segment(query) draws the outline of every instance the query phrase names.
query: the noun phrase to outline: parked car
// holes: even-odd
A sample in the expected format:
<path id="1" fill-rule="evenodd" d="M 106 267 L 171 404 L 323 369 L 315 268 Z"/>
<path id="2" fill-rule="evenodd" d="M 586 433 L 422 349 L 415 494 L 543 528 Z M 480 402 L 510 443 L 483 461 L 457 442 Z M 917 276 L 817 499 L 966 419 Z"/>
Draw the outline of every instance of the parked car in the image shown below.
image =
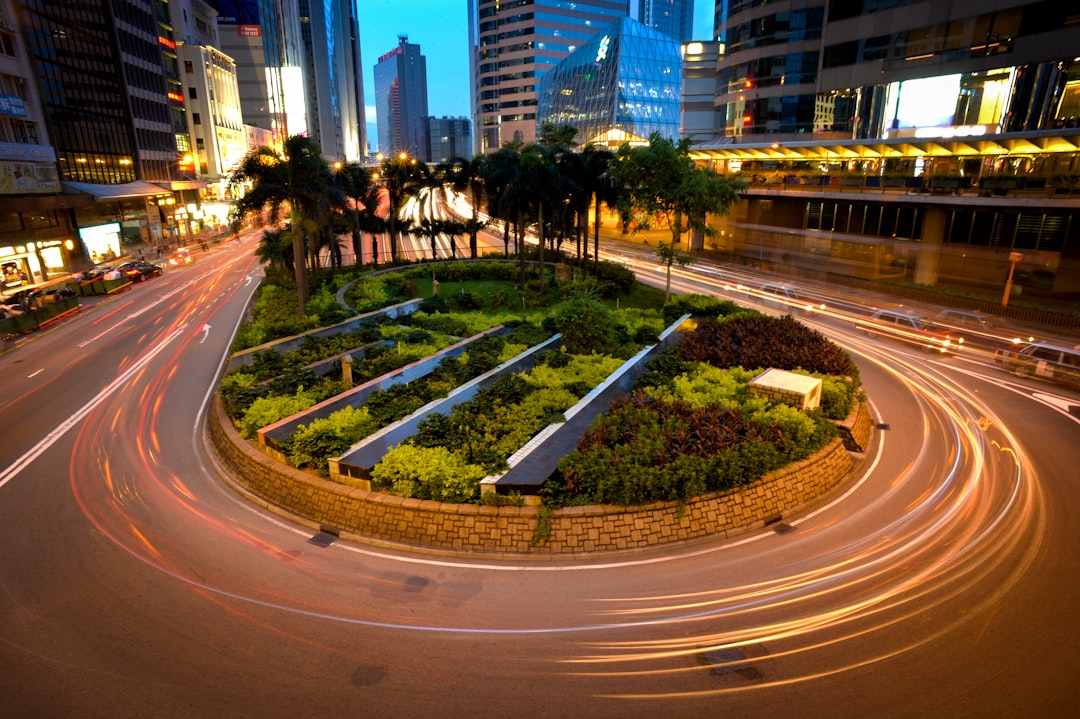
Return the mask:
<path id="1" fill-rule="evenodd" d="M 168 265 L 175 267 L 190 264 L 195 260 L 188 249 L 179 249 L 168 258 Z"/>
<path id="2" fill-rule="evenodd" d="M 122 264 L 116 269 L 134 282 L 140 282 L 149 278 L 158 276 L 162 273 L 162 268 L 155 264 L 145 261 L 140 260 Z"/>
<path id="3" fill-rule="evenodd" d="M 807 315 L 823 311 L 825 307 L 824 303 L 816 302 L 792 284 L 771 282 L 760 285 L 755 297 L 765 305 L 793 314 Z"/>
<path id="4" fill-rule="evenodd" d="M 948 308 L 940 311 L 933 318 L 934 324 L 948 331 L 960 334 L 964 337 L 966 346 L 977 346 L 992 350 L 1007 346 L 1018 346 L 1034 342 L 1037 338 L 1023 329 L 1005 319 L 979 311 Z"/>
<path id="5" fill-rule="evenodd" d="M 964 345 L 964 337 L 958 334 L 936 326 L 926 314 L 910 310 L 881 309 L 874 312 L 867 318 L 857 320 L 855 328 L 870 337 L 882 335 L 913 345 L 927 351 L 946 353 L 960 350 Z"/>
<path id="6" fill-rule="evenodd" d="M 1033 376 L 1080 389 L 1080 345 L 1074 346 L 1040 341 L 1028 344 L 1020 348 L 1005 348 L 996 350 L 994 357 L 996 363 L 1019 376 Z"/>

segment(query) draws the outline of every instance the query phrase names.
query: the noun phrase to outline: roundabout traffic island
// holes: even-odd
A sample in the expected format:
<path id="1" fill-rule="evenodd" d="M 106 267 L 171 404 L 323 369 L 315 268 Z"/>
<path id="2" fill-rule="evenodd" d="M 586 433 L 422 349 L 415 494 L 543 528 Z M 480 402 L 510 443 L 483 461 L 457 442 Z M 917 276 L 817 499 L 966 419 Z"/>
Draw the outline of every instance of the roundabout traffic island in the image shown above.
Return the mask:
<path id="1" fill-rule="evenodd" d="M 803 510 L 838 487 L 852 474 L 856 459 L 840 437 L 809 458 L 769 473 L 747 487 L 706 495 L 684 502 L 655 502 L 632 508 L 605 505 L 575 506 L 548 511 L 542 506 L 493 506 L 449 503 L 404 497 L 343 485 L 282 463 L 261 452 L 239 435 L 217 398 L 207 421 L 207 436 L 231 486 L 255 502 L 319 530 L 351 535 L 361 540 L 426 550 L 556 557 L 622 550 L 637 550 L 706 537 L 725 538 L 768 525 Z M 846 421 L 852 438 L 865 448 L 872 433 L 871 416 L 862 402 Z"/>
<path id="2" fill-rule="evenodd" d="M 477 324 L 477 314 L 455 314 L 429 300 L 386 306 L 384 317 L 360 315 L 317 338 L 299 335 L 235 354 L 205 425 L 208 442 L 229 484 L 253 501 L 327 534 L 428 551 L 550 557 L 633 550 L 701 538 L 729 536 L 783 520 L 825 496 L 847 478 L 870 442 L 873 427 L 854 365 L 844 351 L 791 317 L 767 317 L 713 297 L 681 296 L 657 310 L 616 313 L 593 300 L 572 297 L 532 317 L 508 318 L 504 310 Z M 483 308 L 485 300 L 463 286 L 459 298 Z M 413 291 L 408 283 L 379 279 L 388 286 Z"/>

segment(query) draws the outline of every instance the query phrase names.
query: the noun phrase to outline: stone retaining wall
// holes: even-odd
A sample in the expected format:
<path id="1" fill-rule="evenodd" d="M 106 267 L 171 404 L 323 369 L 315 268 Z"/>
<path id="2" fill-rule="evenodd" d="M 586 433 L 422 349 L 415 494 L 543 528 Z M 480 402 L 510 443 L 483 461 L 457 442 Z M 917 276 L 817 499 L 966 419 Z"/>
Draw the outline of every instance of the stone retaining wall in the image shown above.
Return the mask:
<path id="1" fill-rule="evenodd" d="M 237 485 L 264 501 L 321 526 L 382 541 L 446 551 L 508 553 L 550 556 L 642 548 L 705 536 L 727 536 L 783 518 L 838 485 L 853 470 L 853 460 L 839 438 L 813 457 L 772 473 L 748 488 L 702 498 L 682 505 L 670 501 L 633 509 L 599 506 L 564 508 L 546 516 L 547 532 L 537 532 L 542 513 L 538 507 L 496 507 L 450 504 L 391 496 L 333 483 L 274 461 L 241 438 L 226 415 L 217 396 L 206 424 L 210 443 Z"/>

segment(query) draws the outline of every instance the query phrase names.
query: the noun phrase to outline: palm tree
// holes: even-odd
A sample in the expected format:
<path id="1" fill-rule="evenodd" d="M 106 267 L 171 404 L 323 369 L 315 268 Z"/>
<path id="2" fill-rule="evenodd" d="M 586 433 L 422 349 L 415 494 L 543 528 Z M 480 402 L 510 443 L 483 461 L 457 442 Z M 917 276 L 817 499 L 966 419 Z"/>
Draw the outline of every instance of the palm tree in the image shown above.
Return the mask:
<path id="1" fill-rule="evenodd" d="M 614 153 L 591 142 L 581 152 L 584 163 L 584 171 L 582 175 L 582 185 L 591 196 L 591 202 L 594 207 L 593 242 L 594 272 L 598 271 L 599 255 L 599 234 L 601 205 L 606 204 L 610 207 L 618 202 L 618 192 L 609 172 L 609 168 L 615 157 Z"/>
<path id="2" fill-rule="evenodd" d="M 463 225 L 470 238 L 469 247 L 471 259 L 476 259 L 478 255 L 477 233 L 488 223 L 479 218 L 479 208 L 484 198 L 484 156 L 478 155 L 469 160 L 462 157 L 451 158 L 450 162 L 452 169 L 450 173 L 451 185 L 455 191 L 467 193 L 470 203 L 472 215 Z"/>
<path id="3" fill-rule="evenodd" d="M 357 268 L 362 265 L 362 236 L 366 222 L 364 215 L 370 206 L 373 210 L 378 201 L 377 188 L 371 170 L 358 164 L 347 164 L 339 167 L 334 175 L 335 182 L 348 202 L 344 208 L 348 216 L 352 247 Z"/>
<path id="4" fill-rule="evenodd" d="M 265 230 L 254 253 L 260 262 L 280 271 L 290 274 L 294 274 L 293 251 L 291 239 L 285 231 L 275 229 Z"/>
<path id="5" fill-rule="evenodd" d="M 403 153 L 384 159 L 381 170 L 381 177 L 389 202 L 387 218 L 389 229 L 389 238 L 392 263 L 396 263 L 398 259 L 398 239 L 401 221 L 399 213 L 408 198 L 416 195 L 419 190 L 418 175 L 419 170 L 417 161 Z"/>
<path id="6" fill-rule="evenodd" d="M 266 145 L 251 151 L 241 161 L 230 177 L 230 185 L 236 188 L 248 186 L 247 192 L 241 194 L 230 212 L 230 224 L 236 230 L 247 215 L 269 211 L 271 223 L 278 224 L 283 209 L 288 208 L 291 224 L 295 278 L 301 315 L 305 313 L 307 288 L 307 246 L 319 247 L 318 237 L 330 228 L 329 218 L 336 194 L 331 185 L 329 168 L 317 144 L 305 136 L 294 135 L 287 138 L 280 153 Z"/>

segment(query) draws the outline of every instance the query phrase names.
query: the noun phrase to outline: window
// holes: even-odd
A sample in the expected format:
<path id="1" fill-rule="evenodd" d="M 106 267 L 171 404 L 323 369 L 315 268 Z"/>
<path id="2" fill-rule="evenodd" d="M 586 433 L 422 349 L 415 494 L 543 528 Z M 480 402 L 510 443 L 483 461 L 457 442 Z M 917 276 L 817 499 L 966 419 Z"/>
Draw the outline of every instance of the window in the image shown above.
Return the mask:
<path id="1" fill-rule="evenodd" d="M 190 87 L 188 93 L 189 99 L 198 99 L 197 90 L 195 87 Z"/>
<path id="2" fill-rule="evenodd" d="M 189 60 L 184 60 L 184 67 L 185 73 L 191 74 L 194 72 L 193 67 L 193 62 Z"/>
<path id="3" fill-rule="evenodd" d="M 192 121 L 194 125 L 201 125 L 201 117 L 200 113 L 192 113 Z"/>

